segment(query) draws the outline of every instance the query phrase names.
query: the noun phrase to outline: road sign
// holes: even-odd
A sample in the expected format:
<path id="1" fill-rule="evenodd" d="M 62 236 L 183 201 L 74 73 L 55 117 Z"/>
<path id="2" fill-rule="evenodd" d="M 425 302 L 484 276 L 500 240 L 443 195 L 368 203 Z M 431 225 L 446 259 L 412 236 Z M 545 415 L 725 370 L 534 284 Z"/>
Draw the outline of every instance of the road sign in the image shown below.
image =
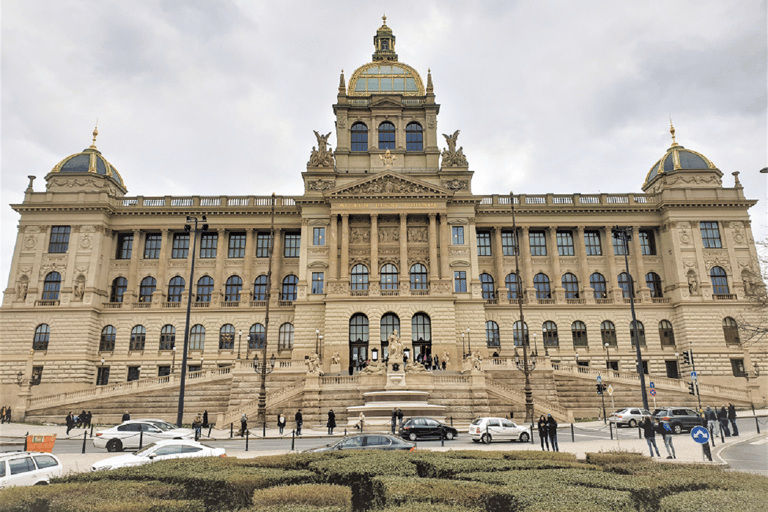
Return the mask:
<path id="1" fill-rule="evenodd" d="M 613 392 L 613 390 L 612 385 L 609 385 L 607 389 L 609 396 L 612 396 Z"/>
<path id="2" fill-rule="evenodd" d="M 597 383 L 601 383 L 602 381 L 602 379 L 600 375 L 598 375 L 597 378 Z"/>
<path id="3" fill-rule="evenodd" d="M 649 385 L 650 389 L 654 389 L 655 387 L 654 383 L 652 382 L 650 382 Z"/>
<path id="4" fill-rule="evenodd" d="M 697 380 L 697 375 L 695 371 L 694 371 L 690 373 L 691 377 L 693 380 Z"/>
<path id="5" fill-rule="evenodd" d="M 655 389 L 651 389 L 650 392 L 651 396 L 656 396 L 656 391 Z"/>
<path id="6" fill-rule="evenodd" d="M 710 436 L 708 430 L 702 426 L 694 426 L 691 431 L 691 435 L 694 441 L 700 444 L 706 444 L 709 440 Z"/>

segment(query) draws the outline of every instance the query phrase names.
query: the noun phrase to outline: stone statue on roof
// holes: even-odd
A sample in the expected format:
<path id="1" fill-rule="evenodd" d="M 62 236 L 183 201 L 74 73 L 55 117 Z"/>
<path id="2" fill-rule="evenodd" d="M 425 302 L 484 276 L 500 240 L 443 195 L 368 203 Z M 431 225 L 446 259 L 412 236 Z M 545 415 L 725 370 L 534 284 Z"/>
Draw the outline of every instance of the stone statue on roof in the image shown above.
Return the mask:
<path id="1" fill-rule="evenodd" d="M 332 132 L 325 135 L 320 134 L 315 130 L 313 130 L 316 136 L 318 145 L 316 149 L 313 145 L 308 166 L 317 167 L 334 167 L 334 159 L 333 150 L 328 148 L 328 139 Z"/>

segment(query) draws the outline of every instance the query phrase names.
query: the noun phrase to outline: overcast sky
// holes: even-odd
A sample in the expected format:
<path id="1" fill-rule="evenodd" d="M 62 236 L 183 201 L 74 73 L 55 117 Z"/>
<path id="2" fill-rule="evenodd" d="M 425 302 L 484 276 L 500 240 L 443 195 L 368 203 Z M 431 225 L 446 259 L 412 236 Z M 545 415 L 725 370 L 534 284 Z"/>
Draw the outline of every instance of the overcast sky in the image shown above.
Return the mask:
<path id="1" fill-rule="evenodd" d="M 142 1 L 86 0 L 2 0 L 2 158 L 0 254 L 0 289 L 6 289 L 18 218 L 8 204 L 22 202 L 28 175 L 36 175 L 35 191 L 44 191 L 44 177 L 62 158 L 88 147 L 97 117 L 100 134 L 96 145 L 123 176 L 129 195 L 302 194 L 300 175 L 316 142 L 312 130 L 331 131 L 340 70 L 349 78 L 355 69 L 371 60 L 373 38 L 386 5 L 387 24 L 394 30 L 399 60 L 416 68 L 424 79 L 430 67 L 440 111 L 438 133 L 462 132 L 459 141 L 474 172 L 473 193 L 554 193 L 639 192 L 647 172 L 670 146 L 669 117 L 674 121 L 678 144 L 705 154 L 724 172 L 724 186 L 733 187 L 731 172 L 738 171 L 747 197 L 761 201 L 751 212 L 756 239 L 767 238 L 766 175 L 757 172 L 768 164 L 766 124 L 766 1 L 462 1 L 352 1 L 146 0 Z"/>

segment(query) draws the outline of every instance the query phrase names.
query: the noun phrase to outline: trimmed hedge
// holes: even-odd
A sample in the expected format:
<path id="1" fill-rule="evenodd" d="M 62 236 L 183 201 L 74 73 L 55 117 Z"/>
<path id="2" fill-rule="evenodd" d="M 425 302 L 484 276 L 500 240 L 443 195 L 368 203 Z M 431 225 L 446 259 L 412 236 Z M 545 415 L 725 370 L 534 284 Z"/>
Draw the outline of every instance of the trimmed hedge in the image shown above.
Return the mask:
<path id="1" fill-rule="evenodd" d="M 430 457 L 431 458 L 415 459 L 414 461 L 419 476 L 423 478 L 453 478 L 458 475 L 474 472 L 505 472 L 517 470 L 525 470 L 571 468 L 596 468 L 592 466 L 588 466 L 577 462 L 550 460 L 531 460 L 487 459 L 483 460 L 442 458 Z"/>
<path id="2" fill-rule="evenodd" d="M 700 490 L 702 491 L 686 492 L 668 496 L 661 500 L 658 512 L 687 512 L 691 511 L 704 512 L 765 512 L 768 503 L 765 493 L 745 491 L 734 491 L 724 492 L 716 490 Z"/>
<path id="3" fill-rule="evenodd" d="M 254 504 L 250 511 L 270 511 L 281 510 L 286 507 L 300 507 L 304 510 L 331 512 L 348 512 L 352 511 L 351 496 L 351 491 L 349 487 L 325 484 L 307 484 L 299 485 L 273 487 L 254 491 L 252 500 Z"/>
<path id="4" fill-rule="evenodd" d="M 489 500 L 489 496 L 498 495 L 499 487 L 476 482 L 426 478 L 408 478 L 383 476 L 372 479 L 373 507 L 387 507 L 418 503 L 442 504 L 446 505 L 468 507 L 477 507 Z"/>

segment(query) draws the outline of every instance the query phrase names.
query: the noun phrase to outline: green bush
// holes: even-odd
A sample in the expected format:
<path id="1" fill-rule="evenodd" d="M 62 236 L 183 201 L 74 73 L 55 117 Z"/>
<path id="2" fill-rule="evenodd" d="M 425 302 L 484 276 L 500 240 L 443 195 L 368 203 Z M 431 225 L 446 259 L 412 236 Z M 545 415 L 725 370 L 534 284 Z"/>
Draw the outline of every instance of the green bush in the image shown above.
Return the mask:
<path id="1" fill-rule="evenodd" d="M 724 492 L 717 490 L 703 490 L 691 492 L 685 492 L 666 497 L 661 500 L 658 510 L 660 512 L 687 512 L 691 511 L 704 512 L 764 512 L 767 508 L 766 494 L 761 492 L 739 491 Z"/>
<path id="2" fill-rule="evenodd" d="M 475 482 L 425 478 L 383 477 L 372 478 L 373 506 L 378 507 L 400 505 L 412 503 L 428 503 L 467 507 L 479 506 L 489 500 L 488 496 L 498 494 L 498 487 Z"/>
<path id="3" fill-rule="evenodd" d="M 484 509 L 480 508 L 467 508 L 444 504 L 436 503 L 416 503 L 412 502 L 404 505 L 394 505 L 376 509 L 376 512 L 484 512 Z"/>
<path id="4" fill-rule="evenodd" d="M 254 504 L 250 511 L 276 510 L 278 506 L 296 507 L 300 506 L 305 509 L 341 512 L 348 512 L 352 510 L 351 503 L 351 491 L 349 487 L 325 484 L 307 484 L 303 485 L 297 485 L 273 487 L 254 491 L 252 500 Z"/>
<path id="5" fill-rule="evenodd" d="M 414 460 L 419 476 L 423 478 L 452 478 L 456 475 L 474 472 L 488 472 L 541 469 L 572 468 L 590 467 L 577 462 L 552 460 L 520 459 L 466 459 L 436 458 L 418 458 Z"/>

